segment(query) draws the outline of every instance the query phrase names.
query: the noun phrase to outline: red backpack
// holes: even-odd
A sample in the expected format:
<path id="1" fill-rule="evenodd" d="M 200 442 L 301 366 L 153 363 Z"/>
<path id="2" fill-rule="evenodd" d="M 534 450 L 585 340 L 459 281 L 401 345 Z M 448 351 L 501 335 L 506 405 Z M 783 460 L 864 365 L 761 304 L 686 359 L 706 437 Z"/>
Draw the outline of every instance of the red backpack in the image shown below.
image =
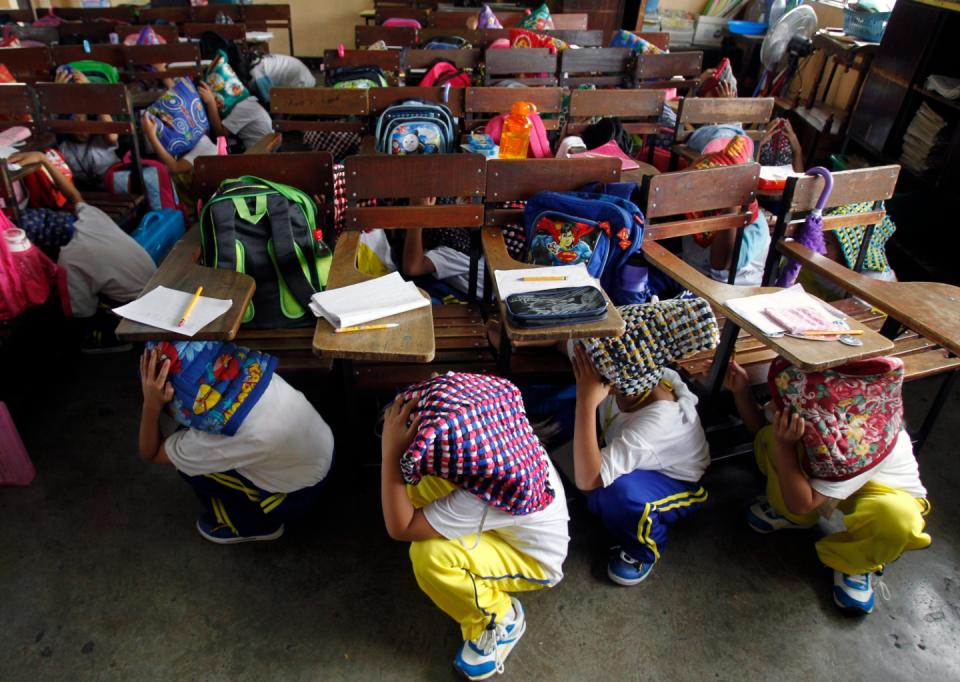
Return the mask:
<path id="1" fill-rule="evenodd" d="M 470 75 L 464 70 L 459 68 L 451 61 L 444 59 L 438 59 L 432 63 L 420 83 L 420 87 L 435 87 L 449 85 L 452 87 L 469 87 L 473 84 Z"/>
<path id="2" fill-rule="evenodd" d="M 22 182 L 29 195 L 29 205 L 34 208 L 46 208 L 54 210 L 59 210 L 65 208 L 69 202 L 68 198 L 59 190 L 48 172 L 45 168 L 41 168 L 36 171 L 25 176 Z M 47 148 L 43 152 L 52 163 L 67 179 L 72 181 L 73 175 L 62 154 L 56 148 Z"/>

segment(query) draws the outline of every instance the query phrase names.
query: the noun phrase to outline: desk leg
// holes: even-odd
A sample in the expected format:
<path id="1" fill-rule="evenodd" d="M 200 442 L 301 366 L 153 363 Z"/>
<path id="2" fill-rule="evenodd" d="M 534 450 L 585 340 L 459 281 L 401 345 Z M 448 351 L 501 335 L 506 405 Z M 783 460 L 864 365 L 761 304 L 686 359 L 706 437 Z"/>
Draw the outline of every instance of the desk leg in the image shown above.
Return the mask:
<path id="1" fill-rule="evenodd" d="M 708 375 L 706 388 L 708 403 L 712 403 L 721 390 L 724 377 L 728 366 L 734 354 L 736 341 L 740 330 L 737 325 L 727 320 L 721 335 L 720 343 L 714 356 Z"/>
<path id="2" fill-rule="evenodd" d="M 509 374 L 511 366 L 512 347 L 506 329 L 505 320 L 500 320 L 500 347 L 497 359 L 497 367 L 500 374 L 505 376 Z"/>
<path id="3" fill-rule="evenodd" d="M 949 373 L 943 380 L 923 422 L 915 438 L 915 454 L 919 454 L 930 434 L 955 384 L 958 372 L 955 370 Z"/>

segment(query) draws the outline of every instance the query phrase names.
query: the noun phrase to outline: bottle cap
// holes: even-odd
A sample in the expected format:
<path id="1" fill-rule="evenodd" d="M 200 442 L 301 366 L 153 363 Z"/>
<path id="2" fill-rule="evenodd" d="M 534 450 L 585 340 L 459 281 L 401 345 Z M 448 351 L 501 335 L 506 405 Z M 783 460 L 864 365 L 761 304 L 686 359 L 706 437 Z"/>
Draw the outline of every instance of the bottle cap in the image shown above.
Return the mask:
<path id="1" fill-rule="evenodd" d="M 531 111 L 532 107 L 531 103 L 523 101 L 517 101 L 512 104 L 511 113 L 510 114 L 527 117 Z"/>

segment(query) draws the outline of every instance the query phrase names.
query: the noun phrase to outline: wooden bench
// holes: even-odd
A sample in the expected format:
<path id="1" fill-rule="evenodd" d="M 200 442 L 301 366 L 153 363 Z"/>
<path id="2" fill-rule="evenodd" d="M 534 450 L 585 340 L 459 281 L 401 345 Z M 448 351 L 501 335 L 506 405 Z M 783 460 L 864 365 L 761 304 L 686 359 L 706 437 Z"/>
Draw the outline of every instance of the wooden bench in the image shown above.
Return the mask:
<path id="1" fill-rule="evenodd" d="M 464 97 L 465 123 L 468 130 L 484 125 L 490 119 L 502 113 L 509 113 L 514 102 L 525 101 L 533 103 L 541 116 L 546 130 L 557 130 L 560 123 L 559 116 L 562 111 L 563 97 L 563 90 L 558 87 L 526 88 L 496 87 L 467 87 Z"/>
<path id="2" fill-rule="evenodd" d="M 499 81 L 508 79 L 530 85 L 556 86 L 558 82 L 557 75 L 557 55 L 552 53 L 546 48 L 530 48 L 526 49 L 487 49 L 484 54 L 485 72 L 484 81 L 485 85 L 494 85 Z"/>
<path id="3" fill-rule="evenodd" d="M 55 65 L 52 60 L 50 50 L 46 47 L 25 47 L 0 50 L 0 64 L 5 65 L 18 82 L 30 84 L 50 79 L 51 73 Z"/>
<path id="4" fill-rule="evenodd" d="M 338 50 L 325 50 L 324 55 L 323 70 L 327 73 L 334 69 L 345 67 L 376 66 L 383 70 L 389 84 L 395 86 L 399 84 L 399 75 L 401 71 L 401 52 L 396 50 L 344 50 L 342 56 Z"/>
<path id="5" fill-rule="evenodd" d="M 384 41 L 388 48 L 399 49 L 417 46 L 418 36 L 417 29 L 410 27 L 359 26 L 355 26 L 355 47 L 359 49 L 368 47 L 379 41 Z"/>
<path id="6" fill-rule="evenodd" d="M 585 84 L 592 84 L 598 87 L 622 87 L 627 83 L 629 67 L 633 60 L 632 52 L 627 48 L 609 48 L 598 47 L 583 49 L 565 49 L 560 54 L 560 86 L 569 87 Z"/>
<path id="7" fill-rule="evenodd" d="M 358 150 L 362 137 L 370 129 L 366 118 L 369 112 L 368 89 L 304 88 L 270 88 L 270 108 L 274 129 L 280 133 L 292 132 L 305 133 L 311 131 L 355 134 Z M 337 159 L 351 151 L 347 149 L 337 153 Z M 284 144 L 288 146 L 291 142 L 288 136 Z"/>
<path id="8" fill-rule="evenodd" d="M 567 122 L 563 135 L 578 134 L 593 118 L 612 117 L 620 118 L 626 131 L 633 134 L 649 135 L 657 133 L 665 95 L 663 90 L 573 90 L 570 94 L 570 99 Z"/>
<path id="9" fill-rule="evenodd" d="M 700 154 L 682 142 L 691 134 L 683 127 L 710 124 L 740 124 L 752 139 L 757 147 L 765 126 L 770 120 L 773 112 L 774 98 L 707 98 L 685 97 L 680 101 L 671 154 L 670 169 L 675 169 L 680 156 L 692 161 Z M 751 130 L 745 130 L 752 125 Z M 755 148 L 755 155 L 759 150 Z"/>
<path id="10" fill-rule="evenodd" d="M 654 54 L 641 54 L 636 56 L 634 67 L 634 86 L 638 88 L 651 89 L 676 88 L 679 94 L 685 94 L 695 89 L 699 83 L 698 79 L 702 69 L 703 53 L 698 51 Z"/>

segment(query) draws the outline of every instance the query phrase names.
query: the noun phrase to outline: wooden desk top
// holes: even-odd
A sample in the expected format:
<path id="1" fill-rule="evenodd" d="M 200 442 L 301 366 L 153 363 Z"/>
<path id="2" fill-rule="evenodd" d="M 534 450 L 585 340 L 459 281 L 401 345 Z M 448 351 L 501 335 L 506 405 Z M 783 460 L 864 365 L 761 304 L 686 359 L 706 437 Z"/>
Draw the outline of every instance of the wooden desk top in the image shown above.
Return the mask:
<path id="1" fill-rule="evenodd" d="M 621 172 L 621 182 L 632 182 L 643 183 L 643 177 L 659 175 L 660 171 L 651 164 L 641 161 L 637 161 L 639 168 Z"/>
<path id="2" fill-rule="evenodd" d="M 603 320 L 587 324 L 578 324 L 544 328 L 526 328 L 515 326 L 507 315 L 506 306 L 496 289 L 496 277 L 491 277 L 497 295 L 500 317 L 509 339 L 513 341 L 559 341 L 578 338 L 607 337 L 620 337 L 625 331 L 625 324 L 617 309 L 603 291 L 604 296 L 607 300 L 607 317 Z M 537 266 L 519 262 L 509 256 L 500 228 L 487 227 L 482 229 L 482 238 L 484 253 L 488 267 L 493 271 L 529 268 Z"/>
<path id="3" fill-rule="evenodd" d="M 399 328 L 342 334 L 335 334 L 332 325 L 323 318 L 318 319 L 313 339 L 314 353 L 323 358 L 337 358 L 357 360 L 394 361 L 417 363 L 427 363 L 432 361 L 435 355 L 435 338 L 431 306 L 377 320 L 376 324 L 398 322 Z M 356 270 L 356 258 L 361 232 L 350 231 L 344 233 L 338 240 L 327 284 L 327 289 L 335 289 L 374 278 Z"/>
<path id="4" fill-rule="evenodd" d="M 853 360 L 878 356 L 890 352 L 894 347 L 893 342 L 847 315 L 846 321 L 850 329 L 863 330 L 863 334 L 857 337 L 864 344 L 860 346 L 848 346 L 837 341 L 814 341 L 789 337 L 769 337 L 729 308 L 725 302 L 736 298 L 779 291 L 777 287 L 753 287 L 729 285 L 710 279 L 655 242 L 645 242 L 643 250 L 648 259 L 687 288 L 722 310 L 725 316 L 765 345 L 801 369 L 809 371 L 824 369 L 844 364 Z"/>
<path id="5" fill-rule="evenodd" d="M 209 340 L 230 341 L 236 337 L 244 312 L 252 297 L 255 289 L 255 281 L 249 276 L 238 272 L 201 266 L 197 262 L 200 246 L 199 228 L 194 227 L 179 240 L 141 293 L 146 293 L 161 285 L 174 289 L 191 292 L 198 286 L 203 286 L 205 295 L 216 298 L 233 299 L 233 304 L 229 311 L 209 324 L 194 336 L 190 337 L 123 319 L 116 331 L 118 337 L 127 341 L 183 340 Z"/>

